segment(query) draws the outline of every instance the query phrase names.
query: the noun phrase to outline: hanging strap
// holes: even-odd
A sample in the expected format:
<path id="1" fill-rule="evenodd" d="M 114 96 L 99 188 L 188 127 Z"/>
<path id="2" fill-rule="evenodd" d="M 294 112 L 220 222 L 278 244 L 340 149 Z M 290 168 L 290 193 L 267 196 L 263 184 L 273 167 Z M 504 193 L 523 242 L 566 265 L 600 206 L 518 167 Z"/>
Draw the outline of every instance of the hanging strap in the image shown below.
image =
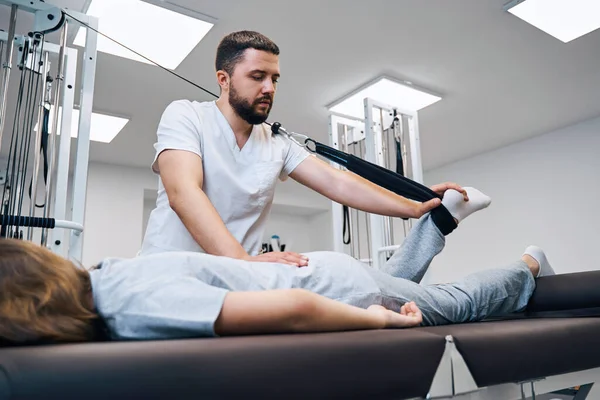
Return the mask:
<path id="1" fill-rule="evenodd" d="M 351 240 L 350 224 L 349 207 L 345 205 L 343 207 L 343 243 L 347 245 L 350 244 Z"/>
<path id="2" fill-rule="evenodd" d="M 401 143 L 400 139 L 395 139 L 396 155 L 396 172 L 400 175 L 405 176 L 404 169 L 403 160 L 402 156 Z"/>
<path id="3" fill-rule="evenodd" d="M 40 150 L 37 150 L 42 152 L 44 164 L 44 174 L 43 172 L 44 183 L 47 184 L 48 168 L 48 148 L 49 126 L 49 117 L 50 113 L 49 109 L 43 107 L 43 119 L 41 137 L 41 146 Z M 29 191 L 29 195 L 30 201 L 34 202 L 34 206 L 38 208 L 44 208 L 46 204 L 39 205 L 35 202 L 36 196 L 32 194 L 33 176 L 30 181 Z M 38 173 L 35 170 L 34 173 Z"/>

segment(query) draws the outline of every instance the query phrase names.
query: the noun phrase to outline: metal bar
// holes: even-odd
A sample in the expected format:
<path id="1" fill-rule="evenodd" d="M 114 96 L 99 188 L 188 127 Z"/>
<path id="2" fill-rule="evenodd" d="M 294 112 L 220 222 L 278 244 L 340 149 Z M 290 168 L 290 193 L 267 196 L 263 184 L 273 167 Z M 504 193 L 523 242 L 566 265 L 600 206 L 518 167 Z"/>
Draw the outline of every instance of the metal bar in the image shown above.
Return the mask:
<path id="1" fill-rule="evenodd" d="M 47 85 L 49 85 L 46 80 L 49 70 L 49 56 L 48 52 L 44 52 L 42 79 L 43 80 L 42 97 L 38 109 L 37 130 L 34 150 L 34 165 L 32 175 L 32 191 L 30 205 L 29 216 L 34 217 L 35 212 L 35 208 L 39 182 L 39 173 L 41 153 L 40 152 L 42 135 L 43 133 L 43 126 L 44 106 L 48 100 L 47 96 L 48 94 Z M 27 240 L 31 241 L 33 238 L 33 231 L 31 227 L 28 227 Z"/>
<path id="2" fill-rule="evenodd" d="M 342 227 L 343 229 L 343 206 L 336 202 L 332 201 L 331 206 L 332 218 L 333 248 L 335 252 L 342 253 L 344 252 L 343 234 Z M 339 150 L 340 146 L 339 142 L 338 121 L 338 117 L 331 115 L 329 119 L 330 144 L 334 149 Z M 332 161 L 330 161 L 330 165 L 336 169 L 340 169 L 340 167 Z"/>
<path id="3" fill-rule="evenodd" d="M 371 98 L 364 99 L 365 114 L 365 144 L 366 150 L 365 155 L 365 159 L 370 162 L 381 165 L 381 146 L 374 128 L 373 112 L 374 102 Z M 384 246 L 383 229 L 383 217 L 370 213 L 369 218 L 371 232 L 371 244 L 372 266 L 376 269 L 380 269 L 380 262 L 381 258 L 378 249 Z"/>
<path id="4" fill-rule="evenodd" d="M 89 168 L 89 155 L 91 120 L 95 79 L 97 47 L 97 33 L 92 30 L 88 29 L 86 37 L 86 43 L 83 55 L 82 80 L 80 99 L 80 109 L 77 144 L 77 152 L 75 165 L 72 200 L 72 221 L 84 225 L 88 170 Z M 78 235 L 72 232 L 70 237 L 69 246 L 69 259 L 82 260 L 84 234 Z M 93 29 L 98 29 L 98 19 L 93 17 L 89 17 L 88 25 Z"/>
<path id="5" fill-rule="evenodd" d="M 17 5 L 13 4 L 11 8 L 11 12 L 7 42 L 7 54 L 4 66 L 2 85 L 0 89 L 1 96 L 0 101 L 0 151 L 1 149 L 2 139 L 5 126 L 8 91 L 11 70 L 12 68 L 12 60 L 14 49 L 14 42 L 17 17 Z"/>
<path id="6" fill-rule="evenodd" d="M 53 207 L 53 196 L 55 191 L 53 187 L 53 178 L 55 173 L 56 153 L 56 137 L 58 133 L 59 108 L 61 96 L 61 88 L 64 81 L 65 60 L 66 46 L 66 41 L 68 30 L 68 24 L 66 21 L 61 30 L 60 45 L 60 49 L 58 59 L 58 69 L 55 81 L 55 96 L 53 100 L 53 120 L 51 134 L 49 135 L 48 148 L 51 153 L 49 162 L 44 217 L 48 217 L 50 211 Z M 45 228 L 42 233 L 42 245 L 47 246 L 48 234 Z"/>
<path id="7" fill-rule="evenodd" d="M 416 113 L 408 119 L 409 127 L 411 170 L 412 174 L 411 179 L 419 183 L 423 184 L 423 174 L 421 158 L 419 126 L 418 116 Z"/>
<path id="8" fill-rule="evenodd" d="M 84 228 L 82 224 L 76 223 L 71 221 L 61 220 L 55 220 L 55 228 L 59 228 L 68 229 L 74 231 L 74 235 L 79 236 L 81 232 L 83 232 Z"/>
<path id="9" fill-rule="evenodd" d="M 65 77 L 63 86 L 62 109 L 61 132 L 60 138 L 58 160 L 56 172 L 56 187 L 52 212 L 53 218 L 62 220 L 66 218 L 67 199 L 68 193 L 70 152 L 71 148 L 71 133 L 76 75 L 77 61 L 77 49 L 67 49 L 66 54 Z M 67 253 L 65 245 L 65 236 L 66 232 L 63 230 L 52 230 L 51 249 L 55 253 L 66 257 Z"/>
<path id="10" fill-rule="evenodd" d="M 2 40 L 0 40 L 0 68 L 2 68 L 3 62 L 3 57 L 5 42 Z M 2 92 L 0 89 L 0 96 Z"/>
<path id="11" fill-rule="evenodd" d="M 348 212 L 347 215 L 347 229 L 349 233 L 350 239 L 349 248 L 351 257 L 360 258 L 360 243 L 355 231 L 355 218 L 356 210 L 347 207 Z M 341 137 L 342 135 L 342 151 L 349 154 L 350 152 L 350 145 L 352 145 L 353 154 L 355 150 L 354 142 L 350 141 L 348 137 L 348 127 L 344 123 Z M 345 168 L 341 167 L 339 168 L 345 170 Z M 344 222 L 346 217 L 344 213 Z"/>

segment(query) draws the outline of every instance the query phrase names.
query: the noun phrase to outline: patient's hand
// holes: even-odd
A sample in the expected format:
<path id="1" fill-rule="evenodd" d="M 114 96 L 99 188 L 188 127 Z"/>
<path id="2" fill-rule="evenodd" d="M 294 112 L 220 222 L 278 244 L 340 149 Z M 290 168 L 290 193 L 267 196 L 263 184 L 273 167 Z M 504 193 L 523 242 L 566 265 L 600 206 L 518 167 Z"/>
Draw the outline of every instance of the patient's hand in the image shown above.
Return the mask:
<path id="1" fill-rule="evenodd" d="M 385 328 L 404 328 L 418 326 L 422 321 L 422 314 L 421 312 L 414 302 L 409 302 L 402 306 L 399 313 L 387 309 L 380 305 L 373 305 L 368 308 L 368 312 L 377 313 L 385 319 Z"/>
<path id="2" fill-rule="evenodd" d="M 303 267 L 308 265 L 308 257 L 305 256 L 298 253 L 290 252 L 271 252 L 253 256 L 248 256 L 245 258 L 247 261 L 264 262 L 280 263 L 287 264 L 299 267 Z"/>

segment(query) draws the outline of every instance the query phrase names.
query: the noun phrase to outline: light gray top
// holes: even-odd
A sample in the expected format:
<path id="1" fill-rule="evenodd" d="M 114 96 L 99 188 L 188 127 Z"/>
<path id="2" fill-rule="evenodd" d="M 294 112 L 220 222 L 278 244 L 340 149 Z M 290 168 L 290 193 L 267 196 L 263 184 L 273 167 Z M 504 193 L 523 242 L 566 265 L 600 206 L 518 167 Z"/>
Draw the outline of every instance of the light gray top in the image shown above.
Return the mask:
<path id="1" fill-rule="evenodd" d="M 348 297 L 378 293 L 378 286 L 364 265 L 347 255 L 333 252 L 321 252 L 307 253 L 310 259 L 308 266 L 300 268 L 282 264 L 245 261 L 193 252 L 168 252 L 128 259 L 109 258 L 103 261 L 100 269 L 90 271 L 96 307 L 105 320 L 114 339 L 163 339 L 189 337 L 215 336 L 214 324 L 220 313 L 226 294 L 230 291 L 253 291 L 270 289 L 303 288 L 343 302 L 353 303 Z"/>

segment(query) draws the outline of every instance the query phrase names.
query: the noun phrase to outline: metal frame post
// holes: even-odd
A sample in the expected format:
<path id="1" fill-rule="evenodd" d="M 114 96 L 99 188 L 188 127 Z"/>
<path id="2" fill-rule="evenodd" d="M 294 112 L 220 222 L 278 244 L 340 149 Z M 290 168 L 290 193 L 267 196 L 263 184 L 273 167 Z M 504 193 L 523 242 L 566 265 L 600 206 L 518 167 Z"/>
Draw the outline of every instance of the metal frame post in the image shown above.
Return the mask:
<path id="1" fill-rule="evenodd" d="M 42 128 L 45 105 L 48 100 L 47 96 L 49 95 L 49 84 L 47 81 L 47 76 L 49 72 L 49 55 L 48 51 L 45 51 L 39 56 L 43 63 L 42 76 L 42 93 L 38 107 L 37 129 L 34 150 L 35 154 L 34 159 L 34 165 L 32 173 L 32 192 L 29 212 L 31 217 L 35 216 L 36 200 L 38 191 L 39 177 L 40 159 L 41 155 L 40 152 L 43 130 Z M 28 229 L 27 240 L 31 241 L 33 238 L 33 228 L 29 227 Z"/>
<path id="2" fill-rule="evenodd" d="M 71 137 L 72 117 L 74 105 L 74 96 L 76 80 L 77 58 L 78 53 L 76 49 L 69 48 L 66 52 L 62 104 L 61 129 L 60 128 L 59 151 L 57 161 L 55 199 L 52 208 L 52 214 L 55 219 L 65 221 L 66 217 L 68 190 L 71 141 Z M 55 228 L 51 234 L 50 248 L 56 253 L 66 257 L 67 253 L 65 250 L 65 234 L 64 230 Z"/>
<path id="3" fill-rule="evenodd" d="M 423 184 L 423 174 L 421 153 L 420 144 L 420 136 L 419 129 L 418 112 L 400 108 L 394 107 L 397 113 L 408 117 L 408 123 L 411 157 L 411 163 L 412 175 L 411 179 L 419 183 Z"/>
<path id="4" fill-rule="evenodd" d="M 88 29 L 85 48 L 83 55 L 82 82 L 80 98 L 80 111 L 78 128 L 77 149 L 72 194 L 72 221 L 84 226 L 86 199 L 87 184 L 89 165 L 89 155 L 91 122 L 96 69 L 97 41 L 97 34 L 92 30 Z M 78 260 L 82 260 L 84 233 L 72 230 L 70 237 L 69 246 L 69 258 Z M 98 19 L 90 16 L 86 23 L 93 29 L 98 30 Z"/>
<path id="5" fill-rule="evenodd" d="M 12 4 L 11 10 L 9 30 L 7 37 L 7 44 L 6 59 L 3 66 L 2 64 L 3 72 L 3 77 L 0 89 L 0 151 L 1 148 L 3 133 L 5 126 L 8 93 L 14 50 L 15 33 L 17 17 L 17 5 Z"/>
<path id="6" fill-rule="evenodd" d="M 66 91 L 62 90 L 65 83 L 64 74 L 65 70 L 66 44 L 68 29 L 68 24 L 66 20 L 64 25 L 61 29 L 60 45 L 58 57 L 58 67 L 56 79 L 55 96 L 53 100 L 53 105 L 54 109 L 51 111 L 53 115 L 52 130 L 49 136 L 48 145 L 50 156 L 47 181 L 44 215 L 44 219 L 50 216 L 50 210 L 54 208 L 55 199 L 54 196 L 56 191 L 53 185 L 56 173 L 55 166 L 57 157 L 56 150 L 56 138 L 58 135 L 59 111 L 60 111 L 59 105 L 62 97 Z M 48 237 L 48 229 L 42 229 L 42 245 L 46 246 Z"/>
<path id="7" fill-rule="evenodd" d="M 339 202 L 331 201 L 332 222 L 333 242 L 333 250 L 340 253 L 344 253 L 343 234 L 342 228 L 343 224 L 343 207 Z M 329 116 L 329 126 L 330 144 L 335 149 L 339 149 L 339 141 L 338 122 L 336 116 Z M 341 167 L 330 161 L 331 166 L 337 169 L 341 169 Z"/>
<path id="8" fill-rule="evenodd" d="M 391 114 L 393 113 L 393 107 L 365 97 L 364 102 L 365 128 L 366 160 L 380 166 L 384 166 L 383 144 L 382 143 L 383 126 L 378 129 L 373 117 L 373 108 L 379 108 Z M 369 214 L 369 218 L 371 229 L 371 244 L 372 266 L 378 270 L 381 265 L 381 249 L 392 244 L 386 242 L 386 226 L 385 219 L 386 217 L 374 214 Z M 393 230 L 393 225 L 388 228 Z M 393 118 L 394 117 L 390 117 L 390 122 Z"/>
<path id="9" fill-rule="evenodd" d="M 339 144 L 340 133 L 337 125 L 342 125 L 351 128 L 348 134 L 353 136 L 350 140 L 347 136 L 345 139 L 347 143 L 351 143 L 360 140 L 364 139 L 364 121 L 359 119 L 334 113 L 330 113 L 329 120 L 330 143 L 333 148 L 340 150 L 341 145 Z M 334 251 L 345 253 L 346 249 L 343 243 L 343 233 L 342 229 L 343 223 L 343 205 L 332 201 L 331 205 L 333 229 L 333 237 Z M 332 161 L 330 161 L 330 165 L 337 169 L 341 169 L 340 166 Z"/>

